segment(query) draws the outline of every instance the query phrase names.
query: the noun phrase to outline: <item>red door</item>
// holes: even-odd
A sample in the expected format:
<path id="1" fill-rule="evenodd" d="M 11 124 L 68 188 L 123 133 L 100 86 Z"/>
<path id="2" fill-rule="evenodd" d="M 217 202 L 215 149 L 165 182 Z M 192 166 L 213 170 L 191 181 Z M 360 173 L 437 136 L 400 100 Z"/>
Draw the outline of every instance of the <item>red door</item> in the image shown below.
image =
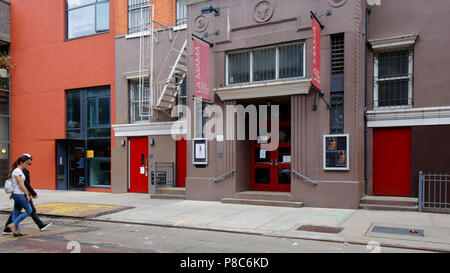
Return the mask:
<path id="1" fill-rule="evenodd" d="M 373 137 L 373 189 L 374 195 L 389 196 L 397 196 L 410 197 L 410 182 L 411 132 L 411 128 L 384 128 L 382 129 L 375 129 Z"/>
<path id="2" fill-rule="evenodd" d="M 290 121 L 280 121 L 280 141 L 278 149 L 271 151 L 267 151 L 261 148 L 261 144 L 259 144 L 255 141 L 252 141 L 250 145 L 251 161 L 250 173 L 251 181 L 251 190 L 260 191 L 271 191 L 290 192 L 291 176 L 291 142 L 290 138 L 291 134 L 291 126 Z"/>
<path id="3" fill-rule="evenodd" d="M 179 187 L 185 187 L 185 182 L 187 174 L 187 150 L 186 141 L 183 137 L 182 139 L 177 141 L 177 155 L 176 170 L 177 174 L 176 177 L 176 186 Z"/>
<path id="4" fill-rule="evenodd" d="M 130 171 L 130 185 L 129 192 L 138 193 L 148 193 L 148 170 L 147 166 L 148 162 L 148 137 L 143 137 L 141 138 L 130 138 L 129 143 L 130 155 L 129 153 Z"/>

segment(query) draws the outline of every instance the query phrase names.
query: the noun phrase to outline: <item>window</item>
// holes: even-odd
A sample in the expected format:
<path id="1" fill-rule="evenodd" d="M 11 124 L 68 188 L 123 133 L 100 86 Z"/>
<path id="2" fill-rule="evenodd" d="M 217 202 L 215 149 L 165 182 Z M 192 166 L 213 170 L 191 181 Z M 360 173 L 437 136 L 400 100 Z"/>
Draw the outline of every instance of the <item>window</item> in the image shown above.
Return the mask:
<path id="1" fill-rule="evenodd" d="M 412 95 L 413 53 L 412 49 L 399 49 L 395 50 L 376 52 L 374 62 L 374 107 L 394 107 L 411 106 L 413 101 Z"/>
<path id="2" fill-rule="evenodd" d="M 150 7 L 149 0 L 128 0 L 128 17 L 129 21 L 128 26 L 128 32 L 129 34 L 138 32 L 149 31 L 150 15 Z"/>
<path id="3" fill-rule="evenodd" d="M 304 57 L 305 53 L 304 43 L 295 43 L 297 44 L 292 44 L 273 47 L 255 49 L 239 52 L 233 52 L 226 55 L 227 68 L 226 73 L 227 84 L 233 84 L 283 79 L 300 77 L 304 77 Z"/>
<path id="4" fill-rule="evenodd" d="M 186 6 L 181 0 L 177 0 L 176 13 L 176 25 L 182 25 L 187 24 L 187 8 Z"/>
<path id="5" fill-rule="evenodd" d="M 109 31 L 109 0 L 66 0 L 67 39 L 72 39 L 80 37 L 92 35 Z"/>
<path id="6" fill-rule="evenodd" d="M 111 138 L 110 91 L 110 87 L 95 87 L 97 88 L 80 89 L 67 91 L 66 96 L 66 111 L 67 115 L 66 130 L 66 138 L 70 140 L 70 143 L 76 143 L 76 146 L 84 152 L 77 155 L 81 157 L 76 160 L 77 168 L 70 169 L 69 172 L 74 172 L 70 176 L 77 174 L 81 177 L 88 177 L 88 183 L 89 187 L 110 187 Z M 73 152 L 74 149 L 69 149 L 69 153 Z"/>
<path id="7" fill-rule="evenodd" d="M 139 98 L 139 81 L 137 80 L 131 80 L 130 82 L 129 80 L 130 100 L 130 123 L 135 123 L 144 122 L 149 120 L 149 112 L 148 108 L 142 108 L 140 111 Z M 147 80 L 148 81 L 144 81 L 144 88 L 149 89 L 149 81 Z M 147 92 L 142 92 L 145 93 L 149 93 Z"/>
<path id="8" fill-rule="evenodd" d="M 330 134 L 340 134 L 344 133 L 344 72 L 345 54 L 344 56 L 345 48 L 344 39 L 345 37 L 343 32 L 339 34 L 332 35 L 330 36 L 331 46 L 331 83 L 330 102 L 331 106 L 330 117 Z"/>

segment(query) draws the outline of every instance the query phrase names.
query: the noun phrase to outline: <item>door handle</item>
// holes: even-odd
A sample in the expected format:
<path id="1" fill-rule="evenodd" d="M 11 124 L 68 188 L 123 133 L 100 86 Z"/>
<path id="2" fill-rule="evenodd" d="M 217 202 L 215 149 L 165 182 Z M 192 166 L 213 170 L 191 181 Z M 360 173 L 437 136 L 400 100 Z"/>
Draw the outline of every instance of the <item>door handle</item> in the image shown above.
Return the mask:
<path id="1" fill-rule="evenodd" d="M 275 167 L 279 166 L 278 165 L 278 159 L 275 159 Z"/>
<path id="2" fill-rule="evenodd" d="M 148 176 L 148 158 L 145 158 L 145 175 Z"/>

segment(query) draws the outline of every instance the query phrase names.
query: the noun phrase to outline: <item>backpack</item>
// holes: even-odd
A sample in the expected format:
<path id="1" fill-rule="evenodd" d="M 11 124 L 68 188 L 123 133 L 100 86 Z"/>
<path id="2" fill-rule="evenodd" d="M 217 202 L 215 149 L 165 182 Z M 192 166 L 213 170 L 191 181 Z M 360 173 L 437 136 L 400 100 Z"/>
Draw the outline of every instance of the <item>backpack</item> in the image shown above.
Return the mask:
<path id="1" fill-rule="evenodd" d="M 13 187 L 11 179 L 7 179 L 5 182 L 4 187 L 6 193 L 9 194 L 13 192 Z"/>

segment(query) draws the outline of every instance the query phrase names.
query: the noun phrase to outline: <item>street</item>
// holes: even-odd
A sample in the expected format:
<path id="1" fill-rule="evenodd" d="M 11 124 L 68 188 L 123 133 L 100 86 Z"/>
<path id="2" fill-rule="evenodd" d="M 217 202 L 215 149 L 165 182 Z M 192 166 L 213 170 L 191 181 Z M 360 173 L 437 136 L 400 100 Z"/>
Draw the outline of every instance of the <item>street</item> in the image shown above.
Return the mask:
<path id="1" fill-rule="evenodd" d="M 10 235 L 0 235 L 0 253 L 381 253 L 417 253 L 422 251 L 394 248 L 381 248 L 374 245 L 362 245 L 284 238 L 236 233 L 199 230 L 182 228 L 173 228 L 145 225 L 137 225 L 83 220 L 67 218 L 54 218 L 40 217 L 45 221 L 50 221 L 54 224 L 46 231 L 39 231 L 30 218 L 25 219 L 20 226 L 22 231 L 29 235 L 22 237 L 14 237 Z M 0 221 L 2 225 L 7 221 L 8 214 L 0 214 Z"/>

